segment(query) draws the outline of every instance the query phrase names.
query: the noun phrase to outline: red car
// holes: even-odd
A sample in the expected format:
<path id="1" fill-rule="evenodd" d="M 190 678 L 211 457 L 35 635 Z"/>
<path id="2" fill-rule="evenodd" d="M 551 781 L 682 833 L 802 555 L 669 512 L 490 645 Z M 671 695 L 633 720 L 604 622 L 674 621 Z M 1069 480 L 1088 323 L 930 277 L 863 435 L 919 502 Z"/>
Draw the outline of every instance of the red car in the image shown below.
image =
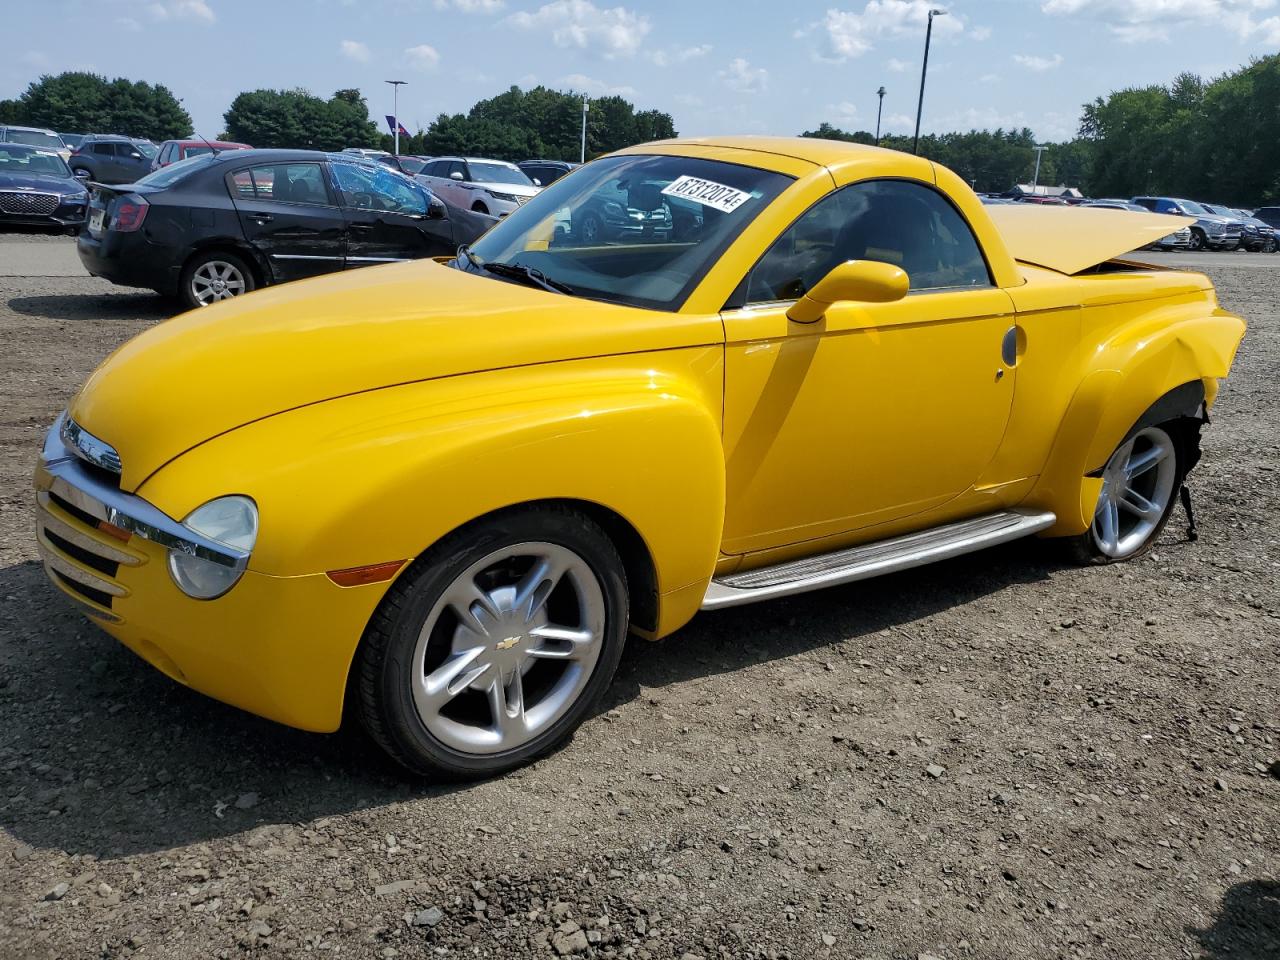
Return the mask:
<path id="1" fill-rule="evenodd" d="M 211 141 L 200 139 L 185 139 L 181 140 L 167 140 L 162 143 L 158 153 L 152 162 L 151 170 L 155 170 L 180 160 L 201 154 L 246 149 L 252 149 L 250 145 L 242 143 L 221 141 Z"/>

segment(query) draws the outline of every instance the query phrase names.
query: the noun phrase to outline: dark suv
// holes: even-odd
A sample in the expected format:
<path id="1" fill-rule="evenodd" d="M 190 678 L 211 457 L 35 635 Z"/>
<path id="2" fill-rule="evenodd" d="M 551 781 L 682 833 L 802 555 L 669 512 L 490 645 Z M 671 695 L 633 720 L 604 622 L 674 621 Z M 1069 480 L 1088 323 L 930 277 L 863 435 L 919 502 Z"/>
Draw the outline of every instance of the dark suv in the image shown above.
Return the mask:
<path id="1" fill-rule="evenodd" d="M 1260 207 L 1252 213 L 1254 217 L 1275 228 L 1280 229 L 1280 206 Z"/>
<path id="2" fill-rule="evenodd" d="M 1154 212 L 1192 217 L 1198 221 L 1190 226 L 1192 234 L 1190 250 L 1234 250 L 1241 244 L 1243 226 L 1238 219 L 1219 216 L 1212 213 L 1196 202 L 1180 198 L 1142 196 L 1135 197 L 1130 201 Z"/>
<path id="3" fill-rule="evenodd" d="M 68 163 L 75 177 L 100 183 L 115 184 L 134 182 L 149 173 L 157 149 L 152 143 L 121 136 L 88 136 L 72 153 Z"/>
<path id="4" fill-rule="evenodd" d="M 557 160 L 527 160 L 516 164 L 536 185 L 545 187 L 577 168 L 581 164 Z"/>

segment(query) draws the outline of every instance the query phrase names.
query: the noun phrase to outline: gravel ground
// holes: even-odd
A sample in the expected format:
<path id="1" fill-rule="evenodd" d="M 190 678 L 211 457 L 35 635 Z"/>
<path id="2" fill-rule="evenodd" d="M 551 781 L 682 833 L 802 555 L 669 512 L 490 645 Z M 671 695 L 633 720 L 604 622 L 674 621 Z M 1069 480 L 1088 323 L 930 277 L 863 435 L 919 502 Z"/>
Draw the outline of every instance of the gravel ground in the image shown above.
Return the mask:
<path id="1" fill-rule="evenodd" d="M 917 572 L 698 619 L 662 645 L 631 644 L 606 707 L 559 753 L 494 783 L 442 788 L 403 782 L 356 732 L 325 737 L 290 731 L 216 703 L 164 679 L 60 601 L 35 562 L 28 476 L 41 433 L 89 371 L 117 344 L 169 314 L 168 303 L 87 277 L 0 277 L 0 845 L 0 957 L 292 957 L 319 950 L 350 957 L 515 956 L 855 958 L 1164 957 L 1274 958 L 1280 955 L 1280 677 L 1278 440 L 1280 435 L 1280 258 L 1238 254 L 1163 258 L 1206 269 L 1252 326 L 1219 404 L 1193 484 L 1203 533 L 1192 545 L 1178 517 L 1152 557 L 1119 569 L 1077 569 L 1043 542 L 1025 542 Z M 69 244 L 64 238 L 0 236 L 0 268 L 14 245 Z"/>

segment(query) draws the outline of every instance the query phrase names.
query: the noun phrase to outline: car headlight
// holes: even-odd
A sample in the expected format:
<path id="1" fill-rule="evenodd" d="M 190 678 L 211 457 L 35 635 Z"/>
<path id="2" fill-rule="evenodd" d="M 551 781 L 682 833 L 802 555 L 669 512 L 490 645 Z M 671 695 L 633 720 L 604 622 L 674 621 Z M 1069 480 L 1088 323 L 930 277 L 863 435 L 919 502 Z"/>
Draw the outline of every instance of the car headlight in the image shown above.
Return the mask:
<path id="1" fill-rule="evenodd" d="M 200 536 L 239 550 L 251 551 L 256 541 L 258 526 L 258 511 L 252 500 L 239 494 L 213 500 L 196 509 L 183 521 L 183 525 Z M 168 568 L 172 579 L 182 592 L 195 599 L 210 600 L 223 595 L 233 587 L 242 575 L 242 570 L 171 549 L 168 555 Z"/>
<path id="2" fill-rule="evenodd" d="M 516 195 L 512 194 L 499 192 L 490 190 L 489 193 L 494 199 L 505 202 L 517 203 L 519 199 Z"/>

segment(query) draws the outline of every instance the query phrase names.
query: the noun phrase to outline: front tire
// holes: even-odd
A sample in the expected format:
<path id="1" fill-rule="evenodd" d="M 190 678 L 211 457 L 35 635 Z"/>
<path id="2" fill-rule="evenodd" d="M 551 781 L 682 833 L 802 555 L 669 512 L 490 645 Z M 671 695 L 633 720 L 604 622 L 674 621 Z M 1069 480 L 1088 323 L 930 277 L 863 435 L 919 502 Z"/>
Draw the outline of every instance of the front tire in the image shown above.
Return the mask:
<path id="1" fill-rule="evenodd" d="M 479 779 L 499 775 L 549 752 L 569 738 L 610 685 L 622 653 L 628 625 L 628 594 L 623 563 L 605 532 L 588 518 L 567 508 L 552 505 L 497 514 L 455 532 L 425 553 L 391 588 L 368 627 L 354 666 L 356 706 L 368 734 L 395 760 L 414 774 L 440 780 Z"/>
<path id="2" fill-rule="evenodd" d="M 1196 252 L 1205 249 L 1207 241 L 1204 233 L 1194 229 L 1187 249 Z"/>
<path id="3" fill-rule="evenodd" d="M 1077 560 L 1090 564 L 1109 564 L 1135 559 L 1149 552 L 1166 525 L 1176 504 L 1178 492 L 1185 474 L 1182 449 L 1169 424 L 1141 428 L 1118 447 L 1103 469 L 1103 483 L 1090 529 L 1072 541 Z"/>

